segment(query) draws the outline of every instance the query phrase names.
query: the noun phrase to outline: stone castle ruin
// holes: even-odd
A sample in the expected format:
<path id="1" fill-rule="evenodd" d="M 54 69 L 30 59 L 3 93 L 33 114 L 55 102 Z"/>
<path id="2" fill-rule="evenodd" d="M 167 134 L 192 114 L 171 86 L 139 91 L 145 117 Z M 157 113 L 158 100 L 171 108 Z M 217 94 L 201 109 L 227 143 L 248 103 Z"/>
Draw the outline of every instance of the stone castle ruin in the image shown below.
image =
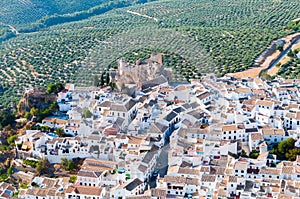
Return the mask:
<path id="1" fill-rule="evenodd" d="M 138 89 L 143 81 L 144 82 L 153 79 L 158 76 L 163 75 L 167 78 L 168 81 L 172 81 L 173 76 L 171 75 L 173 74 L 171 69 L 169 68 L 164 68 L 163 65 L 162 53 L 158 53 L 160 54 L 152 54 L 149 59 L 144 60 L 140 60 L 142 59 L 137 60 L 135 65 L 129 64 L 123 58 L 118 60 L 118 67 L 117 71 L 111 78 L 116 82 L 119 89 L 124 89 L 124 87 L 128 87 L 129 85 L 134 86 L 135 84 Z"/>

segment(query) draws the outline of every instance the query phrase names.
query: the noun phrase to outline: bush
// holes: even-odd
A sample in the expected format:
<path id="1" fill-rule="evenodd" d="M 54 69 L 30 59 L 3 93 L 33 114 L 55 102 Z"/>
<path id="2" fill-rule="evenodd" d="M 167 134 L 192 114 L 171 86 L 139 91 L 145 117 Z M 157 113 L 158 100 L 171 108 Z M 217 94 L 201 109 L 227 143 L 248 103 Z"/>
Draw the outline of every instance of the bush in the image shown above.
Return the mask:
<path id="1" fill-rule="evenodd" d="M 86 118 L 91 118 L 92 116 L 92 114 L 86 107 L 83 111 L 83 117 Z"/>
<path id="2" fill-rule="evenodd" d="M 14 115 L 11 111 L 7 110 L 3 110 L 1 111 L 0 112 L 0 129 L 1 129 L 6 126 L 10 124 L 11 124 L 15 123 L 15 119 L 16 119 Z"/>
<path id="3" fill-rule="evenodd" d="M 47 89 L 46 92 L 48 94 L 56 94 L 60 92 L 60 91 L 64 89 L 64 87 L 62 83 L 57 83 L 55 84 L 50 84 Z"/>
<path id="4" fill-rule="evenodd" d="M 70 183 L 74 183 L 76 181 L 77 177 L 78 176 L 72 175 L 69 180 Z"/>
<path id="5" fill-rule="evenodd" d="M 32 167 L 35 168 L 37 167 L 39 163 L 37 161 L 31 160 L 24 160 L 23 163 L 24 164 Z"/>
<path id="6" fill-rule="evenodd" d="M 13 145 L 14 145 L 15 140 L 19 137 L 17 135 L 13 135 L 11 136 L 7 139 L 8 144 L 12 146 Z"/>
<path id="7" fill-rule="evenodd" d="M 8 150 L 10 148 L 8 146 L 4 145 L 1 146 L 1 151 L 3 151 L 3 152 Z"/>
<path id="8" fill-rule="evenodd" d="M 21 182 L 19 186 L 23 189 L 27 189 L 28 187 L 28 185 L 22 183 Z"/>
<path id="9" fill-rule="evenodd" d="M 249 158 L 256 159 L 259 155 L 259 151 L 255 150 L 252 150 L 249 155 Z"/>

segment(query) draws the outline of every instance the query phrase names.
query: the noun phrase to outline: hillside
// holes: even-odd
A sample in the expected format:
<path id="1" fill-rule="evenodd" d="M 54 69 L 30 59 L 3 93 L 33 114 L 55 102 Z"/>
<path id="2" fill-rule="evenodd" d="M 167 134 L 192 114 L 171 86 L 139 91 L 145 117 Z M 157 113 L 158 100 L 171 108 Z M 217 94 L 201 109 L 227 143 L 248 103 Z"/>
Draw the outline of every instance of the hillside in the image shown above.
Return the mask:
<path id="1" fill-rule="evenodd" d="M 40 19 L 44 16 L 58 14 L 56 15 L 71 13 L 80 11 L 85 10 L 100 4 L 107 1 L 103 0 L 80 0 L 82 1 L 66 0 L 62 1 L 58 0 L 2 0 L 1 3 L 2 10 L 0 16 L 0 22 L 3 22 L 5 24 L 10 24 L 16 27 L 20 27 L 28 25 Z"/>
<path id="2" fill-rule="evenodd" d="M 290 21 L 300 16 L 300 2 L 292 0 L 280 1 L 264 0 L 160 0 L 155 2 L 117 8 L 80 20 L 69 23 L 47 26 L 37 32 L 27 33 L 21 33 L 15 37 L 1 43 L 0 62 L 0 81 L 3 86 L 4 94 L 1 101 L 4 105 L 17 100 L 24 88 L 32 86 L 40 86 L 44 87 L 51 82 L 60 81 L 64 82 L 71 81 L 84 85 L 91 85 L 91 75 L 100 74 L 112 68 L 112 63 L 118 58 L 133 52 L 137 53 L 142 49 L 149 49 L 155 52 L 159 50 L 166 54 L 179 55 L 166 64 L 174 69 L 174 82 L 192 78 L 197 78 L 205 73 L 215 71 L 219 76 L 227 73 L 241 71 L 251 67 L 255 59 L 273 40 L 295 32 L 295 30 L 286 28 Z M 137 1 L 142 4 L 147 1 Z"/>
<path id="3" fill-rule="evenodd" d="M 0 13 L 0 25 L 5 26 L 11 30 L 16 35 L 20 33 L 24 33 L 35 32 L 46 28 L 54 25 L 86 19 L 93 16 L 102 14 L 111 10 L 118 8 L 126 7 L 134 5 L 141 4 L 156 0 L 79 0 L 81 1 L 67 0 L 62 1 L 56 0 L 45 0 L 47 1 L 39 0 L 2 0 L 0 6 L 1 4 L 2 9 Z M 10 34 L 6 37 L 0 34 L 0 42 L 8 39 L 12 37 Z M 4 31 L 4 28 L 0 29 L 0 33 Z M 9 29 L 7 32 L 9 33 Z"/>

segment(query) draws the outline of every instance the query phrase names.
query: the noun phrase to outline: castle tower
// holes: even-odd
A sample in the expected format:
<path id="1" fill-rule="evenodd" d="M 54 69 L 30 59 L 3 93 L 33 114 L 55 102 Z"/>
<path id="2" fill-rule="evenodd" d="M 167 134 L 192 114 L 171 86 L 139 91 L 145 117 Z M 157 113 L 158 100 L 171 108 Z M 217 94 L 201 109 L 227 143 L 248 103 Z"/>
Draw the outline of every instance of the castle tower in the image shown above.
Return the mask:
<path id="1" fill-rule="evenodd" d="M 118 72 L 120 76 L 122 76 L 124 72 L 124 69 L 127 65 L 124 59 L 122 58 L 118 60 Z"/>

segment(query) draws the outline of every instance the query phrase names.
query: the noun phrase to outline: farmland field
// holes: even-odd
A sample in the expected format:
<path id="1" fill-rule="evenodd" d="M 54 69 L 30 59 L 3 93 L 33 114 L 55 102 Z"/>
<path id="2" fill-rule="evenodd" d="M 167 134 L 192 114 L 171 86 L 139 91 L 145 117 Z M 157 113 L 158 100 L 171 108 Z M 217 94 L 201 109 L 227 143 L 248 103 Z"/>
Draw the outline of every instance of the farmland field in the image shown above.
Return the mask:
<path id="1" fill-rule="evenodd" d="M 66 82 L 70 81 L 84 85 L 91 85 L 90 74 L 100 74 L 109 69 L 110 64 L 118 58 L 143 49 L 150 49 L 154 52 L 158 49 L 169 55 L 178 55 L 179 59 L 166 59 L 166 65 L 173 68 L 175 80 L 181 81 L 199 77 L 205 73 L 214 71 L 219 75 L 235 72 L 242 71 L 252 66 L 257 56 L 274 40 L 298 31 L 292 28 L 286 28 L 293 19 L 300 17 L 300 2 L 293 0 L 277 1 L 267 0 L 160 0 L 155 2 L 139 1 L 135 2 L 146 4 L 141 5 L 137 4 L 110 10 L 82 19 L 67 23 L 55 23 L 44 27 L 35 32 L 21 33 L 15 37 L 2 42 L 0 46 L 0 83 L 3 94 L 0 100 L 2 105 L 7 105 L 11 102 L 15 102 L 26 87 L 37 86 L 45 87 L 49 83 L 59 81 Z M 32 16 L 30 20 L 24 19 L 14 22 L 17 29 L 25 24 L 31 24 L 40 19 L 45 13 L 41 15 Z M 57 4 L 55 13 L 63 14 L 71 12 L 79 11 L 77 6 L 62 9 L 58 1 L 52 1 Z M 1 11 L 0 16 L 0 22 L 13 24 L 13 21 L 6 22 Z M 84 9 L 89 9 L 95 5 L 92 0 Z M 5 14 L 13 18 L 15 13 L 10 13 L 8 8 Z M 0 27 L 0 37 L 6 30 Z M 13 0 L 16 4 L 18 0 Z"/>

